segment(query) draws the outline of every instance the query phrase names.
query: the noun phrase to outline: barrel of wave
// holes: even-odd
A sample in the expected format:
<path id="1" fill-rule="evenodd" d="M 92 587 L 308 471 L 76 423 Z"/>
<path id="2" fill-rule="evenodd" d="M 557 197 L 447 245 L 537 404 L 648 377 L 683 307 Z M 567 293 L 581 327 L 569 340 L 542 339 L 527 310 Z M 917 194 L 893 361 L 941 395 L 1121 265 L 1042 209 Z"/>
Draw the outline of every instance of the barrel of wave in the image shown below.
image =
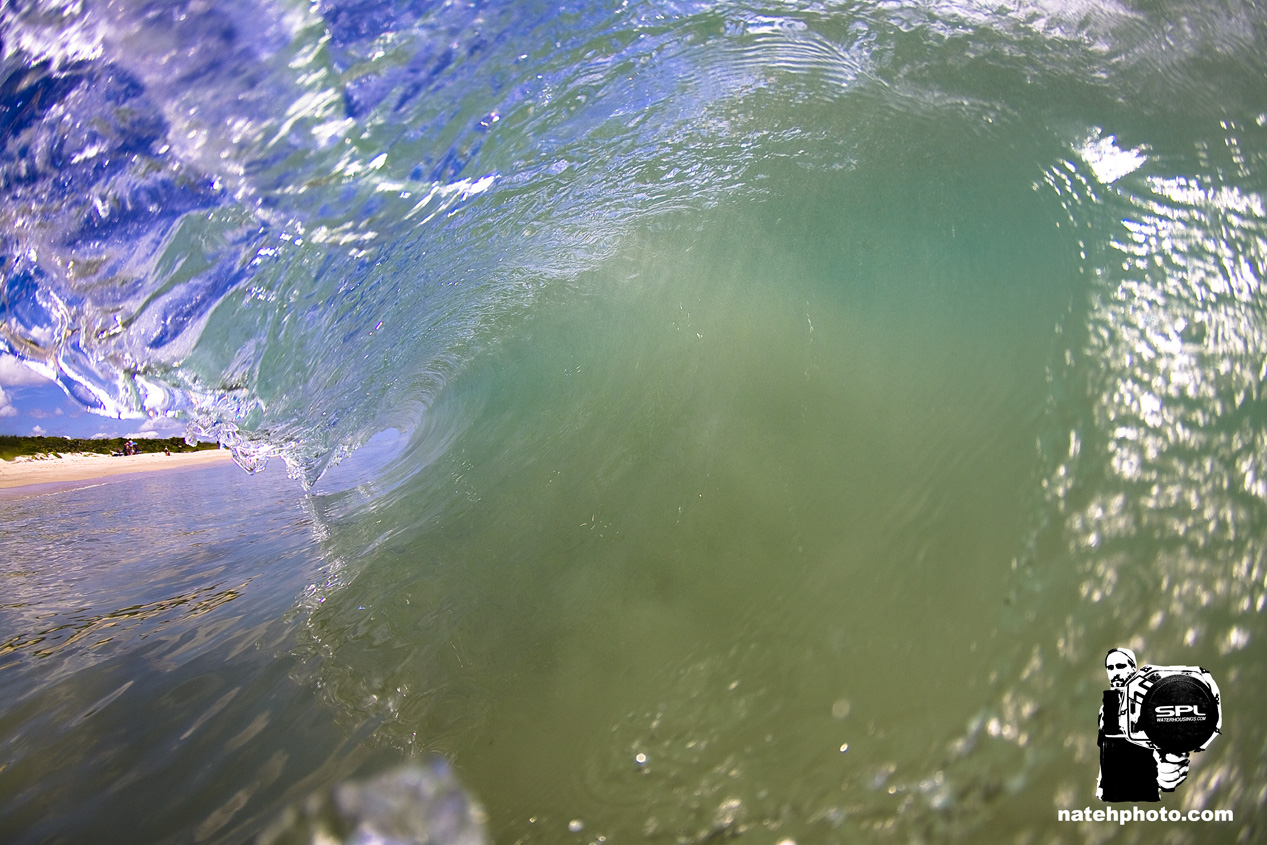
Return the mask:
<path id="1" fill-rule="evenodd" d="M 367 780 L 344 782 L 310 796 L 302 802 L 289 807 L 258 838 L 259 845 L 488 845 L 485 811 L 458 782 L 447 763 L 439 759 L 425 762 L 412 762 L 387 771 Z"/>

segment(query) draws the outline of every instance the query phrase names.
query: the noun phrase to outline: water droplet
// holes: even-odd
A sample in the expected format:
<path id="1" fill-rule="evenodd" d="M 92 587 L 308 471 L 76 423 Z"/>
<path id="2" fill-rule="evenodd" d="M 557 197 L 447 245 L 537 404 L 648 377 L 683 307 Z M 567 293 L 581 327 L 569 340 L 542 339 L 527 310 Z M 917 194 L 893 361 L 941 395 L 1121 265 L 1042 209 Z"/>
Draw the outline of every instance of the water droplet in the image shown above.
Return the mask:
<path id="1" fill-rule="evenodd" d="M 580 833 L 584 828 L 584 822 L 578 819 L 574 819 L 568 823 L 568 830 L 573 833 Z"/>

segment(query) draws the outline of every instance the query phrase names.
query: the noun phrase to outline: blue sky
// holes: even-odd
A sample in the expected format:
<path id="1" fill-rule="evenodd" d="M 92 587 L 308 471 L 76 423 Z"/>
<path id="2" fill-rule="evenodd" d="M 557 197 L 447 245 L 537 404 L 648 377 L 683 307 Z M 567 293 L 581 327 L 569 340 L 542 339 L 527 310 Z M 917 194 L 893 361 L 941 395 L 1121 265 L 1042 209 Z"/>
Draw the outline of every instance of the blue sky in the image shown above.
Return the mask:
<path id="1" fill-rule="evenodd" d="M 89 412 L 71 398 L 57 385 L 29 368 L 10 355 L 0 354 L 0 434 L 62 436 L 79 438 L 106 437 L 160 437 L 183 436 L 186 430 L 183 422 L 164 418 L 153 420 L 111 418 Z"/>

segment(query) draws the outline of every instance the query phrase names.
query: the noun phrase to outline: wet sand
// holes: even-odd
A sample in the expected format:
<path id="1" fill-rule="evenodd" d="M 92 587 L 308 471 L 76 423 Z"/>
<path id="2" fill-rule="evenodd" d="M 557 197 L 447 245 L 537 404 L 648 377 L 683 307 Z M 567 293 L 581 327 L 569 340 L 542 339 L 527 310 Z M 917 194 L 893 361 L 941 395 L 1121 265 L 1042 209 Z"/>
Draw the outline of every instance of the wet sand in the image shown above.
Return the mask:
<path id="1" fill-rule="evenodd" d="M 157 471 L 203 465 L 231 460 L 231 452 L 218 449 L 167 455 L 162 453 L 121 456 L 82 454 L 45 458 L 20 457 L 12 461 L 0 461 L 0 489 L 23 487 L 29 485 L 83 481 L 123 474 Z"/>

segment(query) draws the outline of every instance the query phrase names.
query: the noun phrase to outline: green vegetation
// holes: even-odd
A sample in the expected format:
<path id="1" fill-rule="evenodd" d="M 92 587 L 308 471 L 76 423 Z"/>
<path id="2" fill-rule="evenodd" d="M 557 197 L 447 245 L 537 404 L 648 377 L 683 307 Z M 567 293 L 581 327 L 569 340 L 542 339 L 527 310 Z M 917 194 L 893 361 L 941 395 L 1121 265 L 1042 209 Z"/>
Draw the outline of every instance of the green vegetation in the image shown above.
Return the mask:
<path id="1" fill-rule="evenodd" d="M 68 454 L 95 453 L 108 455 L 124 453 L 124 446 L 129 438 L 80 439 L 57 437 L 47 437 L 0 435 L 0 459 L 11 460 L 18 456 L 58 456 Z M 219 448 L 217 443 L 201 442 L 191 447 L 180 437 L 163 439 L 133 439 L 136 453 L 177 452 L 189 452 Z"/>

